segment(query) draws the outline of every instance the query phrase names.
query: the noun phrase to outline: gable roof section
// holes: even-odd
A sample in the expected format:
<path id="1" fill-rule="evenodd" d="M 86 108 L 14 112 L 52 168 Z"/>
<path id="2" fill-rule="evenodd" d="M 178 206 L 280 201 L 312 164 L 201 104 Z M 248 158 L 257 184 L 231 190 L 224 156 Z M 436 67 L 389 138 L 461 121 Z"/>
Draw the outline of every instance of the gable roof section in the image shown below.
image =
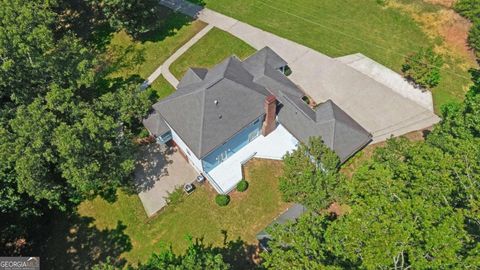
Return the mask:
<path id="1" fill-rule="evenodd" d="M 156 136 L 160 136 L 164 134 L 170 130 L 161 115 L 154 110 L 153 110 L 146 118 L 142 120 L 143 125 L 149 130 L 152 135 Z"/>
<path id="2" fill-rule="evenodd" d="M 288 63 L 277 54 L 273 50 L 268 47 L 265 47 L 249 57 L 244 61 L 244 64 L 249 67 L 248 70 L 253 73 L 263 73 L 263 69 L 268 66 L 274 68 L 272 69 L 277 69 L 287 65 Z"/>
<path id="3" fill-rule="evenodd" d="M 371 135 L 333 102 L 329 100 L 324 103 L 320 104 L 315 110 L 311 110 L 315 113 L 315 119 L 311 118 L 291 103 L 285 102 L 279 112 L 279 122 L 291 133 L 302 142 L 307 143 L 310 137 L 315 136 L 321 136 L 324 143 L 337 154 L 342 162 L 346 161 L 349 157 L 355 153 L 371 141 Z"/>
<path id="4" fill-rule="evenodd" d="M 189 68 L 182 79 L 181 80 L 178 85 L 177 88 L 181 88 L 195 83 L 201 82 L 207 74 L 208 70 L 203 68 Z"/>
<path id="5" fill-rule="evenodd" d="M 263 102 L 269 92 L 262 87 L 253 83 L 253 77 L 243 67 L 240 61 L 235 57 L 230 57 L 207 72 L 203 81 L 187 85 L 179 89 L 169 97 L 155 104 L 154 108 L 165 118 L 168 123 L 199 159 L 203 157 L 233 136 L 264 113 Z"/>

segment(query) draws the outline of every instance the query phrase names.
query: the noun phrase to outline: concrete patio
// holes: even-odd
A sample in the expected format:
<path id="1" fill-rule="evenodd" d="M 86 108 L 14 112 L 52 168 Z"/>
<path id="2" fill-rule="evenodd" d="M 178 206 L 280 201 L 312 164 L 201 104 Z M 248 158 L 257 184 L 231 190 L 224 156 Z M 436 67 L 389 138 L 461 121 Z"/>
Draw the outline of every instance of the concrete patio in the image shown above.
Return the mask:
<path id="1" fill-rule="evenodd" d="M 195 180 L 197 173 L 193 168 L 181 155 L 177 149 L 159 145 L 160 144 L 152 143 L 141 148 L 138 154 L 140 158 L 137 160 L 135 172 L 135 186 L 148 217 L 150 217 L 167 205 L 166 197 L 177 188 L 182 186 Z"/>

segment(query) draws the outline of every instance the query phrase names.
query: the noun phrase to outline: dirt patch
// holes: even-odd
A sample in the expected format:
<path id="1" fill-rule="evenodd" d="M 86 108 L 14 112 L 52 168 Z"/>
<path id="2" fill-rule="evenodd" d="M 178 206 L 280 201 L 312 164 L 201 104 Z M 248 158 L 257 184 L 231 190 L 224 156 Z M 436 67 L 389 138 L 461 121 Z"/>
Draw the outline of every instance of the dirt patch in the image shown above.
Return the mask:
<path id="1" fill-rule="evenodd" d="M 334 202 L 328 207 L 327 212 L 336 216 L 339 217 L 351 212 L 351 208 L 348 205 L 344 204 L 340 204 L 336 202 Z"/>
<path id="2" fill-rule="evenodd" d="M 468 45 L 467 39 L 469 30 L 472 25 L 469 21 L 461 16 L 452 9 L 450 8 L 454 1 L 448 0 L 430 0 L 424 2 L 434 3 L 443 6 L 436 11 L 423 11 L 421 6 L 417 4 L 405 4 L 394 1 L 389 2 L 389 7 L 400 10 L 410 15 L 414 20 L 420 24 L 424 32 L 434 41 L 440 37 L 444 42 L 436 46 L 435 50 L 439 53 L 452 56 L 461 56 L 471 63 L 475 63 L 475 55 Z"/>
<path id="3" fill-rule="evenodd" d="M 429 3 L 433 4 L 438 5 L 449 8 L 453 7 L 453 6 L 456 1 L 457 0 L 425 0 L 423 1 Z"/>

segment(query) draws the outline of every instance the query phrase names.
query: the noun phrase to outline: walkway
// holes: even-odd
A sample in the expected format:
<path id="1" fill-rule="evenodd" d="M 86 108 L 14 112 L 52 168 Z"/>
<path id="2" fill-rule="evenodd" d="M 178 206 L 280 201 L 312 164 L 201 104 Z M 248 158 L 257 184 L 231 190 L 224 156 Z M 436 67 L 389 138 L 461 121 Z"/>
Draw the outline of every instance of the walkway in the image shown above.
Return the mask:
<path id="1" fill-rule="evenodd" d="M 289 63 L 293 73 L 289 78 L 302 89 L 318 103 L 331 99 L 373 135 L 373 142 L 379 142 L 392 136 L 398 136 L 412 131 L 427 128 L 441 120 L 431 110 L 433 102 L 430 98 L 425 107 L 421 105 L 426 103 L 415 100 L 416 95 L 401 95 L 391 89 L 387 83 L 372 78 L 347 64 L 302 45 L 275 35 L 232 18 L 183 0 L 159 0 L 161 4 L 173 9 L 201 20 L 213 26 L 223 30 L 239 38 L 258 50 L 266 46 L 270 47 Z"/>
<path id="2" fill-rule="evenodd" d="M 166 80 L 173 86 L 176 88 L 179 82 L 175 76 L 171 73 L 169 69 L 171 64 L 174 62 L 184 53 L 199 40 L 209 32 L 213 27 L 212 25 L 207 25 L 173 54 L 152 73 L 142 85 L 141 88 L 145 88 L 152 84 L 160 75 L 163 75 Z"/>

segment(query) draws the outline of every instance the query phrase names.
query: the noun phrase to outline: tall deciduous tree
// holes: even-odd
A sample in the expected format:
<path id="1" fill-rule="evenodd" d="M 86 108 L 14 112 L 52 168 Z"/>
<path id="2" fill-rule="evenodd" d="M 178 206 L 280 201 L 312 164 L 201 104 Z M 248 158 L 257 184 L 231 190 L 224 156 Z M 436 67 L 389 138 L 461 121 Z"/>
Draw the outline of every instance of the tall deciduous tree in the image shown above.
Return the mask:
<path id="1" fill-rule="evenodd" d="M 102 11 L 112 27 L 118 30 L 123 29 L 129 34 L 135 38 L 139 37 L 141 35 L 156 29 L 161 21 L 158 15 L 162 14 L 158 1 L 152 0 L 103 0 L 99 2 L 91 1 Z"/>
<path id="2" fill-rule="evenodd" d="M 300 268 L 302 264 L 312 265 L 316 268 L 367 269 L 437 269 L 441 268 L 460 269 L 475 269 L 480 267 L 480 219 L 479 212 L 480 200 L 478 193 L 480 185 L 480 75 L 477 70 L 473 74 L 474 84 L 468 93 L 463 104 L 451 104 L 443 109 L 443 120 L 427 137 L 425 142 L 410 142 L 405 139 L 394 139 L 389 141 L 386 146 L 376 150 L 373 158 L 358 169 L 350 180 L 346 181 L 349 196 L 345 199 L 351 208 L 349 214 L 328 221 L 323 215 L 306 215 L 297 222 L 275 227 L 271 233 L 273 239 L 269 244 L 273 252 L 263 254 L 265 261 L 264 266 L 273 269 Z"/>
<path id="3" fill-rule="evenodd" d="M 338 156 L 331 150 L 325 146 L 319 137 L 312 137 L 307 145 L 302 143 L 298 148 L 284 157 L 285 166 L 284 173 L 280 179 L 280 188 L 284 200 L 289 202 L 291 201 L 301 203 L 313 209 L 318 210 L 326 207 L 330 204 L 335 201 L 341 200 L 343 193 L 342 189 L 343 181 L 342 175 L 338 174 L 338 167 L 340 163 Z"/>

